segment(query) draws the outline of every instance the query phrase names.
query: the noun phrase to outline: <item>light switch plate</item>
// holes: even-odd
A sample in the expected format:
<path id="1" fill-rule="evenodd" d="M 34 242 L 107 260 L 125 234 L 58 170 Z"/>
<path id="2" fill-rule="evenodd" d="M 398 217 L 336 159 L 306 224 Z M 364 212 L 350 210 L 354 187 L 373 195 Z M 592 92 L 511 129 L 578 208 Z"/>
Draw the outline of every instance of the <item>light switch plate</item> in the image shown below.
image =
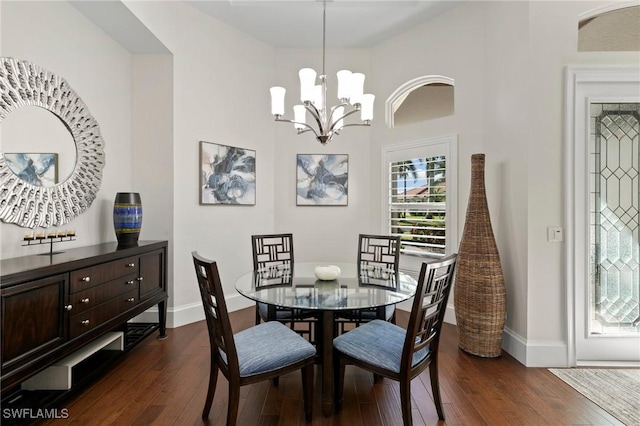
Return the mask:
<path id="1" fill-rule="evenodd" d="M 563 240 L 563 228 L 561 227 L 548 227 L 547 230 L 547 236 L 548 242 L 562 242 Z"/>

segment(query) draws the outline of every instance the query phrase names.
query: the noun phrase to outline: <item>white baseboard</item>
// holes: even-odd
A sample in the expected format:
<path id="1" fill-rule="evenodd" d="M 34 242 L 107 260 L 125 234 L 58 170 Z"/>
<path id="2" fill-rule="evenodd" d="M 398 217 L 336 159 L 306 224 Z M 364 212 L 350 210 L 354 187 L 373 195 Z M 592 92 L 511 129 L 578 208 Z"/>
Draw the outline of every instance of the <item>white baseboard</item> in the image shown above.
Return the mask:
<path id="1" fill-rule="evenodd" d="M 445 312 L 444 322 L 447 323 L 458 326 L 457 325 L 457 323 L 455 315 L 455 309 L 452 305 L 448 305 Z"/>
<path id="2" fill-rule="evenodd" d="M 205 319 L 202 303 L 200 302 L 174 307 L 167 307 L 167 328 L 175 328 L 196 322 L 201 321 Z M 254 302 L 238 294 L 226 298 L 227 308 L 229 312 L 231 312 L 248 307 L 253 306 Z M 133 318 L 130 322 L 158 322 L 158 310 L 156 305 L 141 314 Z"/>
<path id="3" fill-rule="evenodd" d="M 568 350 L 566 342 L 560 341 L 529 341 L 508 328 L 504 329 L 502 346 L 503 350 L 527 367 L 568 367 Z M 168 308 L 167 317 L 167 328 L 174 328 L 204 320 L 203 305 L 199 302 L 191 304 Z M 231 312 L 253 306 L 255 302 L 237 294 L 226 298 L 227 308 Z M 153 307 L 132 319 L 133 322 L 154 322 L 158 320 L 158 314 L 157 307 Z M 455 310 L 453 305 L 448 305 L 445 315 L 445 322 L 456 326 Z M 397 304 L 397 308 L 409 312 L 413 299 Z"/>
<path id="4" fill-rule="evenodd" d="M 505 327 L 503 334 L 502 349 L 513 357 L 522 364 L 526 366 L 526 362 L 527 346 L 526 339 L 522 338 L 520 335 Z"/>
<path id="5" fill-rule="evenodd" d="M 503 341 L 502 345 L 503 349 L 521 363 L 527 367 L 568 367 L 568 348 L 566 342 L 562 341 L 543 341 L 527 340 L 510 329 L 505 328 L 503 336 Z"/>
<path id="6" fill-rule="evenodd" d="M 568 358 L 568 347 L 566 343 L 561 341 L 534 341 L 527 343 L 527 361 L 525 365 L 528 367 L 569 367 Z"/>
<path id="7" fill-rule="evenodd" d="M 513 331 L 506 327 L 503 334 L 502 349 L 526 367 L 567 367 L 567 346 L 565 342 L 559 341 L 528 341 Z M 445 322 L 451 324 L 456 325 L 455 309 L 453 305 L 448 305 L 445 314 Z M 411 308 L 411 303 L 409 301 L 398 304 L 398 308 L 408 312 Z"/>
<path id="8" fill-rule="evenodd" d="M 448 305 L 445 313 L 445 317 L 444 322 L 450 324 L 457 325 L 456 320 L 454 307 L 452 305 Z M 413 298 L 408 300 L 400 303 L 395 306 L 399 309 L 408 312 L 410 312 L 412 308 Z"/>
<path id="9" fill-rule="evenodd" d="M 227 305 L 229 312 L 231 312 L 249 307 L 254 306 L 256 302 L 248 299 L 240 294 L 237 294 L 226 298 Z"/>

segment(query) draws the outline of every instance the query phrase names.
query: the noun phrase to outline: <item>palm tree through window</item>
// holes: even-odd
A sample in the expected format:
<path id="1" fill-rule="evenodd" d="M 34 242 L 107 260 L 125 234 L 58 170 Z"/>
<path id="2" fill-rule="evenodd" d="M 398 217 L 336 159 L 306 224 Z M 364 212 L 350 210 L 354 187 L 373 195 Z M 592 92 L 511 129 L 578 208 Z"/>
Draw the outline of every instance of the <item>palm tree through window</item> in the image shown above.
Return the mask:
<path id="1" fill-rule="evenodd" d="M 446 183 L 446 159 L 444 155 L 429 157 L 408 159 L 389 163 L 389 234 L 401 236 L 401 252 L 407 254 L 444 256 L 446 248 L 446 202 L 447 198 Z"/>

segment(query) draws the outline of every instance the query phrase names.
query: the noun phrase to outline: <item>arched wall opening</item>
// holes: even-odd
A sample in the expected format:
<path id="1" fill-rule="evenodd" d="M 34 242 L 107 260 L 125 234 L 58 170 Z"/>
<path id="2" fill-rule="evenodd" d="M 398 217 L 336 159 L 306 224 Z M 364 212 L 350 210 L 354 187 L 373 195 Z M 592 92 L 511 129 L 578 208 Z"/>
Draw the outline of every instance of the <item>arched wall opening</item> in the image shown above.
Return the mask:
<path id="1" fill-rule="evenodd" d="M 394 91 L 385 103 L 385 117 L 388 128 L 392 128 L 446 116 L 453 115 L 455 109 L 454 100 L 454 89 L 455 83 L 454 79 L 445 76 L 435 75 L 427 75 L 410 80 Z"/>

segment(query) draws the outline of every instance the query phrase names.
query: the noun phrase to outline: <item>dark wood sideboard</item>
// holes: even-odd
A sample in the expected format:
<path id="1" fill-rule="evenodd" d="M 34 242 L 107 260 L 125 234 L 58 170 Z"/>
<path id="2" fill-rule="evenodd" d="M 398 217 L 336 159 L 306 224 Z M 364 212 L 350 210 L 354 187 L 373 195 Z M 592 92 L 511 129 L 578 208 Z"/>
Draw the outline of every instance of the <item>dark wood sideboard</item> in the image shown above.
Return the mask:
<path id="1" fill-rule="evenodd" d="M 1 373 L 2 398 L 18 391 L 22 382 L 109 332 L 121 331 L 125 337 L 124 352 L 157 329 L 161 338 L 166 337 L 166 313 L 167 241 L 139 241 L 136 246 L 120 247 L 115 242 L 71 249 L 59 254 L 34 255 L 0 261 Z M 138 325 L 127 321 L 154 306 L 158 305 L 158 322 Z"/>

